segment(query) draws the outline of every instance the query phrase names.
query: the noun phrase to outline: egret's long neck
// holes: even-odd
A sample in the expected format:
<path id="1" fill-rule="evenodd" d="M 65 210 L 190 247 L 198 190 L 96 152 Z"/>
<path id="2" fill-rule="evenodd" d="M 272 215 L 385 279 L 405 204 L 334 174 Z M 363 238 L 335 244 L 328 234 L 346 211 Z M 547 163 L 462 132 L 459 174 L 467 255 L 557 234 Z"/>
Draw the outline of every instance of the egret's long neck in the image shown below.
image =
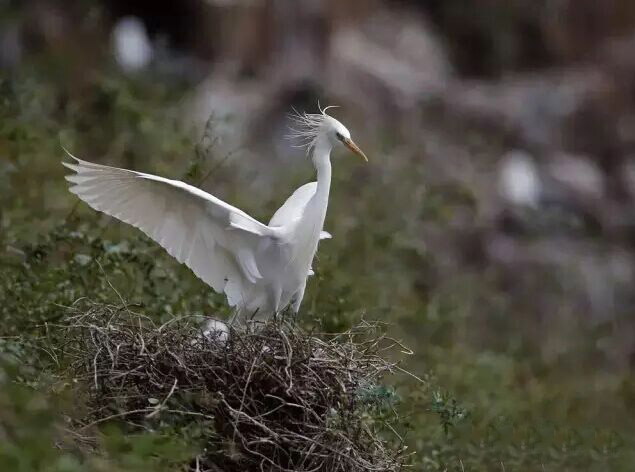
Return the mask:
<path id="1" fill-rule="evenodd" d="M 332 145 L 325 139 L 317 142 L 313 150 L 312 159 L 317 172 L 317 187 L 315 193 L 307 205 L 301 221 L 296 225 L 293 258 L 297 263 L 298 272 L 296 276 L 302 280 L 306 280 L 306 275 L 316 252 L 320 235 L 324 224 L 328 204 L 331 180 L 331 171 L 330 154 Z"/>
<path id="2" fill-rule="evenodd" d="M 325 138 L 323 141 L 319 141 L 316 145 L 313 152 L 313 160 L 317 173 L 317 189 L 314 198 L 314 205 L 321 210 L 320 232 L 324 219 L 328 204 L 331 181 L 331 168 L 330 155 L 332 146 Z"/>

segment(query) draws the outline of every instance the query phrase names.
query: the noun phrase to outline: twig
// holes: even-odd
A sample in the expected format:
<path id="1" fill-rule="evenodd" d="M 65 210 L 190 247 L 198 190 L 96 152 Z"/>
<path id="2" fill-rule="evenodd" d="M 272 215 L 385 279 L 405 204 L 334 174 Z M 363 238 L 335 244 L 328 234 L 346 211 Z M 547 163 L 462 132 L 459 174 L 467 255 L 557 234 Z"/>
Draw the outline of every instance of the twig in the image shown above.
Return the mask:
<path id="1" fill-rule="evenodd" d="M 384 324 L 366 321 L 347 332 L 333 335 L 309 333 L 283 320 L 259 324 L 242 331 L 235 328 L 226 344 L 201 338 L 200 317 L 183 316 L 159 325 L 143 314 L 133 313 L 121 299 L 122 306 L 87 304 L 71 306 L 63 321 L 47 324 L 47 330 L 61 330 L 64 346 L 53 346 L 51 354 L 59 359 L 60 365 L 69 365 L 69 376 L 94 388 L 85 389 L 89 410 L 83 423 L 74 428 L 83 438 L 85 430 L 110 420 L 122 422 L 129 431 L 143 431 L 156 428 L 154 421 L 161 415 L 161 424 L 205 424 L 203 431 L 212 428 L 214 433 L 206 438 L 206 450 L 191 457 L 190 470 L 222 470 L 226 472 L 276 471 L 397 472 L 408 456 L 398 425 L 400 420 L 389 399 L 384 406 L 382 416 L 377 416 L 378 405 L 385 401 L 383 396 L 374 397 L 374 387 L 381 385 L 383 376 L 396 372 L 412 376 L 419 382 L 424 381 L 381 356 L 387 350 L 408 351 L 398 342 L 384 335 Z M 147 406 L 150 398 L 162 399 L 154 405 Z M 383 418 L 385 414 L 394 415 L 394 420 Z"/>

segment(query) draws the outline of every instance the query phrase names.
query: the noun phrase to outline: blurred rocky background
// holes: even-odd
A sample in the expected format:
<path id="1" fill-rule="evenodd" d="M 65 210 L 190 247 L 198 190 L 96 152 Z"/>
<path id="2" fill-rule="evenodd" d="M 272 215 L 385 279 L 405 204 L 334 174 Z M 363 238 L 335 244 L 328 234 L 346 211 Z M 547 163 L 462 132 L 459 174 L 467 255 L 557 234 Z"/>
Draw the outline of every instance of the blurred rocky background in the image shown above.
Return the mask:
<path id="1" fill-rule="evenodd" d="M 459 272 L 488 272 L 512 299 L 514 317 L 539 323 L 546 349 L 550 325 L 558 315 L 571 317 L 567 322 L 600 324 L 612 319 L 622 334 L 606 346 L 615 362 L 635 363 L 635 338 L 632 314 L 635 304 L 635 6 L 628 0 L 591 1 L 567 0 L 408 1 L 354 0 L 344 2 L 324 0 L 191 0 L 159 3 L 150 1 L 63 2 L 35 0 L 26 2 L 8 2 L 10 14 L 4 19 L 0 39 L 0 64 L 11 71 L 43 51 L 74 58 L 73 82 L 89 80 L 83 73 L 105 48 L 127 75 L 147 69 L 187 82 L 193 91 L 182 110 L 183 118 L 202 128 L 210 114 L 232 118 L 223 133 L 223 147 L 250 155 L 241 161 L 257 176 L 253 192 L 277 192 L 272 165 L 306 166 L 286 140 L 286 113 L 293 108 L 315 111 L 318 101 L 343 107 L 335 114 L 351 125 L 359 141 L 374 152 L 370 172 L 381 173 L 389 161 L 422 163 L 422 185 L 462 188 L 474 199 L 458 203 L 446 225 L 421 223 L 421 240 L 437 258 L 434 274 L 426 274 L 426 285 L 443 284 Z M 544 272 L 558 279 L 560 287 L 542 284 Z"/>
<path id="2" fill-rule="evenodd" d="M 331 112 L 346 124 L 371 160 L 365 168 L 337 155 L 335 203 L 326 227 L 334 234 L 335 249 L 325 248 L 324 265 L 364 274 L 350 288 L 370 305 L 352 310 L 394 321 L 409 342 L 429 346 L 467 345 L 472 352 L 506 353 L 517 359 L 535 359 L 541 367 L 558 365 L 553 377 L 591 371 L 590 377 L 577 379 L 571 395 L 608 392 L 619 405 L 635 405 L 635 138 L 635 3 L 630 0 L 188 0 L 175 2 L 140 0 L 0 0 L 0 65 L 6 77 L 17 76 L 37 61 L 49 61 L 51 78 L 59 86 L 58 108 L 75 95 L 92 94 L 96 73 L 104 63 L 126 77 L 159 82 L 184 91 L 173 109 L 182 125 L 203 133 L 210 116 L 214 117 L 215 153 L 230 156 L 239 182 L 248 184 L 249 194 L 240 196 L 255 212 L 259 202 L 282 201 L 289 183 L 310 177 L 304 154 L 285 139 L 290 109 L 315 111 L 318 104 L 341 106 Z M 452 369 L 435 366 L 442 356 L 420 354 L 421 368 L 437 370 L 443 384 L 462 393 L 473 388 L 456 380 Z M 79 139 L 83 155 L 96 160 L 117 156 L 112 143 L 88 143 Z M 429 327 L 438 316 L 457 316 L 448 332 Z M 139 166 L 135 152 L 123 152 L 122 140 L 118 164 Z M 344 256 L 348 243 L 354 244 L 361 254 Z M 375 239 L 361 242 L 359 234 L 372 229 Z M 76 118 L 79 134 L 89 126 Z M 530 390 L 527 378 L 518 382 Z"/>

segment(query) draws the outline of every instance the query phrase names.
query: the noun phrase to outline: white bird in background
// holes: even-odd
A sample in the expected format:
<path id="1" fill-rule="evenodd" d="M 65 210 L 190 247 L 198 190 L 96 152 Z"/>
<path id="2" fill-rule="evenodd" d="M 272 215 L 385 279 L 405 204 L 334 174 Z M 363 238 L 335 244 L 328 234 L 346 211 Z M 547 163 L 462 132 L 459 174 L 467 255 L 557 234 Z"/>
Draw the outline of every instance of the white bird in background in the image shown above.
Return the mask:
<path id="1" fill-rule="evenodd" d="M 77 163 L 62 163 L 76 173 L 65 178 L 73 184 L 69 190 L 93 208 L 138 228 L 158 243 L 180 262 L 185 264 L 201 279 L 219 293 L 225 293 L 239 320 L 268 318 L 290 306 L 296 314 L 302 301 L 308 276 L 312 274 L 311 266 L 320 239 L 331 238 L 323 229 L 328 204 L 331 179 L 330 153 L 333 147 L 341 144 L 367 161 L 366 156 L 351 139 L 349 131 L 337 120 L 326 114 L 327 107 L 318 114 L 298 114 L 294 116 L 296 128 L 292 130 L 292 137 L 303 139 L 317 172 L 317 182 L 310 182 L 298 188 L 274 214 L 266 226 L 239 209 L 195 187 L 182 182 L 144 173 L 96 164 L 81 160 L 68 153 Z"/>

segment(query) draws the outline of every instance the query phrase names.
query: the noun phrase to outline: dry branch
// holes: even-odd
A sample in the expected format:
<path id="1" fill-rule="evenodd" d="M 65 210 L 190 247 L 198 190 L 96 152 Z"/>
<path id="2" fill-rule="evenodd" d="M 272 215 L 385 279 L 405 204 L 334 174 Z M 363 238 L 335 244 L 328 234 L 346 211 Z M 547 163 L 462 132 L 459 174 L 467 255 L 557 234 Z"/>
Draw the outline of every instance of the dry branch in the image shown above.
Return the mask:
<path id="1" fill-rule="evenodd" d="M 81 383 L 87 391 L 89 411 L 74 427 L 82 434 L 96 434 L 96 426 L 109 421 L 120 421 L 132 430 L 160 422 L 180 425 L 195 421 L 208 422 L 212 432 L 205 440 L 205 452 L 192 459 L 191 470 L 256 471 L 394 471 L 401 469 L 405 449 L 392 432 L 396 430 L 377 414 L 386 398 L 375 394 L 383 376 L 396 370 L 396 365 L 379 355 L 388 349 L 403 350 L 403 346 L 386 336 L 378 323 L 363 322 L 352 330 L 336 335 L 316 335 L 284 322 L 270 322 L 253 329 L 232 332 L 227 343 L 205 337 L 196 318 L 180 318 L 159 326 L 151 318 L 117 307 L 91 304 L 87 310 L 73 312 L 64 323 L 51 328 L 60 330 L 66 342 L 56 348 L 58 356 L 67 360 L 70 375 Z"/>

